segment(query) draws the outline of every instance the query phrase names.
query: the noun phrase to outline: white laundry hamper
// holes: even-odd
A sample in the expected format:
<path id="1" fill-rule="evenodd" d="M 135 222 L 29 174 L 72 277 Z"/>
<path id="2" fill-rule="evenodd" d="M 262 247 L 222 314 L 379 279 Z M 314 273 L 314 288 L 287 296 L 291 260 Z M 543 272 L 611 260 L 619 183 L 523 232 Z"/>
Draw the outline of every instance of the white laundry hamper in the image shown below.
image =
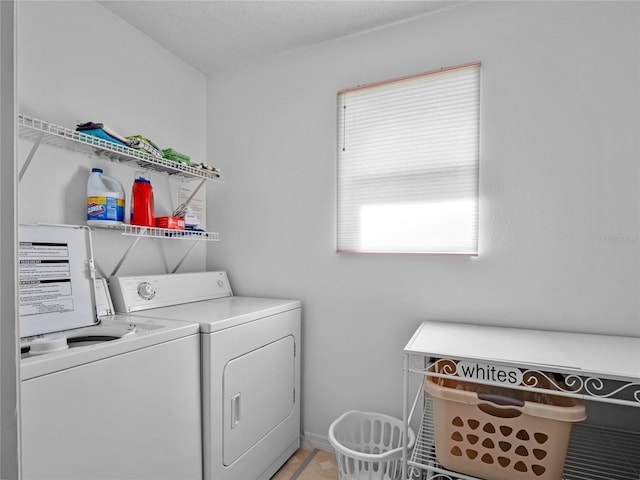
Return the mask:
<path id="1" fill-rule="evenodd" d="M 354 411 L 350 411 L 345 413 L 333 422 L 329 429 L 329 440 L 335 451 L 341 480 L 400 480 L 402 473 L 402 458 L 404 430 L 402 420 L 386 415 L 377 413 Z M 412 448 L 415 440 L 414 432 L 409 427 L 408 432 L 408 449 Z"/>

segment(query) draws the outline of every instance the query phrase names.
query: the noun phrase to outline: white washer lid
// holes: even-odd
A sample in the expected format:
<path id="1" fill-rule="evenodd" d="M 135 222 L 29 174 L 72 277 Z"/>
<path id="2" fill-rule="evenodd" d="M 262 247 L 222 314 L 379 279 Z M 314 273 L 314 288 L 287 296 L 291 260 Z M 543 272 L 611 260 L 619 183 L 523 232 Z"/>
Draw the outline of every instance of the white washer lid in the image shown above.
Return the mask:
<path id="1" fill-rule="evenodd" d="M 26 225 L 19 225 L 19 249 L 18 254 L 20 337 L 26 337 L 69 329 L 92 325 L 98 323 L 95 305 L 95 292 L 93 282 L 94 273 L 90 229 L 85 226 L 34 224 Z"/>
<path id="2" fill-rule="evenodd" d="M 98 336 L 103 335 L 119 337 L 113 340 L 59 350 L 40 355 L 30 356 L 21 359 L 20 377 L 23 381 L 64 370 L 99 361 L 138 350 L 151 347 L 199 333 L 199 325 L 194 322 L 177 321 L 135 317 L 128 315 L 117 315 L 102 318 L 100 324 L 93 327 L 77 329 L 51 334 L 52 337 L 62 335 L 71 338 L 78 335 Z"/>

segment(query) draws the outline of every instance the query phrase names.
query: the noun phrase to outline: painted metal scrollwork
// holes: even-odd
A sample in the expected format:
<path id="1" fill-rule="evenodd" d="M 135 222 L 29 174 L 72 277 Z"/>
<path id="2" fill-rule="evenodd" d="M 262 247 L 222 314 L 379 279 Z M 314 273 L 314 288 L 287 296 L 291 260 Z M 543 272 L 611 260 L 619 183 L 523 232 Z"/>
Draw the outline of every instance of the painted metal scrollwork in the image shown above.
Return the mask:
<path id="1" fill-rule="evenodd" d="M 562 381 L 558 381 L 555 375 L 549 374 L 546 372 L 528 370 L 523 373 L 523 385 L 535 388 L 542 388 L 576 394 L 585 395 L 596 398 L 605 399 L 619 399 L 624 402 L 636 402 L 640 403 L 640 383 L 626 382 L 622 382 L 610 380 L 604 380 L 598 377 L 585 377 L 573 374 L 564 375 Z M 550 386 L 542 386 L 542 379 Z"/>
<path id="2" fill-rule="evenodd" d="M 414 467 L 410 472 L 409 480 L 454 480 L 459 477 L 453 477 L 448 474 L 441 473 L 437 472 L 427 471 L 420 471 L 420 469 Z"/>
<path id="3" fill-rule="evenodd" d="M 433 480 L 452 480 L 457 477 L 453 477 L 447 474 L 436 472 L 430 471 L 426 471 L 416 467 L 410 467 L 408 480 L 426 480 L 424 479 Z"/>
<path id="4" fill-rule="evenodd" d="M 575 374 L 561 374 L 529 369 L 530 370 L 522 370 L 522 380 L 520 388 L 533 389 L 546 392 L 561 392 L 570 396 L 583 396 L 590 397 L 595 400 L 610 401 L 635 406 L 640 405 L 640 382 L 612 380 L 591 376 L 583 376 Z M 412 361 L 411 366 L 412 370 L 440 377 L 451 377 L 460 380 L 457 370 L 457 361 L 449 359 L 432 359 L 425 364 L 423 356 Z M 472 377 L 463 379 L 467 381 L 473 381 Z M 422 363 L 418 364 L 421 359 Z"/>

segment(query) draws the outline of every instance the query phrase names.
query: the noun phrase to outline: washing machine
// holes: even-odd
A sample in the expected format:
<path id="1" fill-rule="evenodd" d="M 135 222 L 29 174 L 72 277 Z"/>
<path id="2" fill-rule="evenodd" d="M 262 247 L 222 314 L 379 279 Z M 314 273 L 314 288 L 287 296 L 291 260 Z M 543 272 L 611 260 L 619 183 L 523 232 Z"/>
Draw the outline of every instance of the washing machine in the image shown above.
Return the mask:
<path id="1" fill-rule="evenodd" d="M 267 480 L 279 469 L 300 445 L 300 368 L 301 302 L 293 300 L 234 296 L 226 272 L 200 272 L 152 276 L 112 277 L 108 282 L 116 310 L 140 318 L 154 318 L 198 322 L 200 326 L 201 347 L 203 438 L 203 468 L 205 480 Z"/>
<path id="2" fill-rule="evenodd" d="M 20 391 L 22 478 L 26 480 L 87 480 L 202 479 L 201 438 L 199 324 L 114 314 L 105 283 L 94 278 L 89 231 L 86 227 L 29 225 L 19 227 L 20 330 L 21 334 Z"/>

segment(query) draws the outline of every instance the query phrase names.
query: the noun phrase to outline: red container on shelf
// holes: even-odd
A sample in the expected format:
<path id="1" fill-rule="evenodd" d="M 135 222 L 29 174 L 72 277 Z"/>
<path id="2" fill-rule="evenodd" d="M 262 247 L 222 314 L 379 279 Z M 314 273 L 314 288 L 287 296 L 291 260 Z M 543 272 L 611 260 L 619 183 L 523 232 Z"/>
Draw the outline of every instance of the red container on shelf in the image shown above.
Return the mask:
<path id="1" fill-rule="evenodd" d="M 140 175 L 139 177 L 135 179 L 132 189 L 131 204 L 131 218 L 130 223 L 133 225 L 155 227 L 156 221 L 154 209 L 154 201 L 152 185 L 150 181 Z"/>
<path id="2" fill-rule="evenodd" d="M 185 223 L 184 218 L 172 217 L 164 216 L 166 217 L 158 217 L 156 220 L 156 227 L 160 228 L 181 230 L 185 230 Z"/>

